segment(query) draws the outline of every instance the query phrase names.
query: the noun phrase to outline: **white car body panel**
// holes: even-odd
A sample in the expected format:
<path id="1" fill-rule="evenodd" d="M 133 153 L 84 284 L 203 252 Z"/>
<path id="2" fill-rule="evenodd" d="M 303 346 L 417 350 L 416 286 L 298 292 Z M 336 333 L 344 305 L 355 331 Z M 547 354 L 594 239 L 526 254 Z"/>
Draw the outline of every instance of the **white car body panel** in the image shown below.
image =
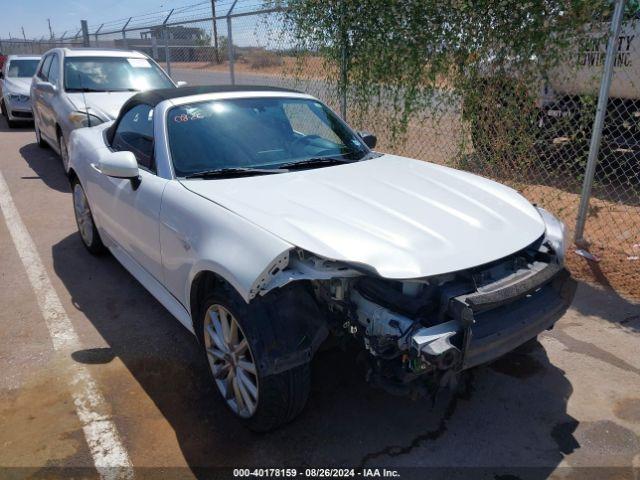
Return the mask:
<path id="1" fill-rule="evenodd" d="M 188 190 L 177 180 L 168 180 L 141 170 L 142 181 L 138 190 L 132 190 L 129 180 L 117 179 L 105 176 L 95 168 L 101 155 L 111 152 L 102 139 L 111 122 L 95 127 L 74 130 L 70 140 L 70 165 L 80 180 L 91 205 L 95 223 L 105 244 L 120 261 L 121 254 L 115 254 L 118 249 L 127 253 L 128 262 L 120 262 L 137 277 L 141 275 L 133 272 L 130 267 L 132 259 L 145 273 L 144 278 L 152 278 L 163 286 L 165 293 L 175 298 L 188 313 L 190 307 L 190 285 L 199 272 L 212 271 L 224 277 L 247 302 L 258 293 L 258 281 L 273 264 L 286 257 L 292 245 L 224 208 Z M 254 248 L 247 248 L 247 238 L 255 242 Z"/>
<path id="2" fill-rule="evenodd" d="M 171 106 L 210 99 L 273 96 L 312 98 L 307 95 L 285 92 L 233 93 L 225 92 L 164 100 L 155 107 L 154 137 L 157 175 L 141 170 L 142 182 L 135 190 L 129 180 L 108 178 L 96 168 L 101 156 L 110 154 L 103 135 L 112 122 L 95 127 L 74 130 L 69 141 L 70 165 L 84 187 L 100 236 L 119 261 L 189 329 L 191 285 L 198 274 L 210 270 L 228 281 L 248 303 L 273 279 L 274 266 L 285 267 L 295 247 L 392 279 L 415 279 L 469 268 L 502 258 L 531 244 L 545 232 L 545 225 L 537 210 L 515 190 L 475 175 L 412 159 L 390 155 L 356 163 L 281 174 L 229 179 L 181 180 L 174 178 L 167 142 L 166 119 Z"/>
<path id="3" fill-rule="evenodd" d="M 456 271 L 487 263 L 514 253 L 535 241 L 544 233 L 545 226 L 537 210 L 514 190 L 484 178 L 438 165 L 391 155 L 385 155 L 376 159 L 356 163 L 283 174 L 223 180 L 188 180 L 182 182 L 188 189 L 225 207 L 298 247 L 321 256 L 363 266 L 386 278 L 401 279 L 418 278 Z"/>

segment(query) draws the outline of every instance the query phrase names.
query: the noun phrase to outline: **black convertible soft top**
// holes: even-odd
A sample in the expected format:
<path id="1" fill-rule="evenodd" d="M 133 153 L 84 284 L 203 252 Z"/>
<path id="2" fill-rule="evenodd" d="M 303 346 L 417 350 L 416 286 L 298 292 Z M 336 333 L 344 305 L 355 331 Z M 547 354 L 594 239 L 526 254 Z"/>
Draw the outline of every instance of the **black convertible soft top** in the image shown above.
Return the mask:
<path id="1" fill-rule="evenodd" d="M 276 92 L 303 93 L 296 90 L 282 88 L 269 86 L 251 85 L 213 85 L 209 86 L 194 86 L 151 90 L 138 93 L 130 98 L 123 106 L 115 122 L 108 130 L 107 135 L 109 142 L 111 142 L 118 124 L 123 115 L 136 106 L 142 104 L 154 107 L 164 100 L 183 97 L 212 93 L 243 92 Z"/>

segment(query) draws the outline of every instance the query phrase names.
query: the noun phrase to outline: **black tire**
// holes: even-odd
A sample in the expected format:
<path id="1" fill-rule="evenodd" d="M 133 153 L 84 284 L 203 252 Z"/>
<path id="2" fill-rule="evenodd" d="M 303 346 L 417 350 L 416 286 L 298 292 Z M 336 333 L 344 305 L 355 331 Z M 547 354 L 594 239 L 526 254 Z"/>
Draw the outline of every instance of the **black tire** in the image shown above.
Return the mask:
<path id="1" fill-rule="evenodd" d="M 4 101 L 0 101 L 0 110 L 2 114 L 5 118 L 7 123 L 8 128 L 13 129 L 18 127 L 17 123 L 9 119 L 8 113 L 5 106 Z"/>
<path id="2" fill-rule="evenodd" d="M 82 186 L 77 178 L 74 178 L 71 183 L 72 185 L 72 196 L 74 207 L 74 211 L 77 227 L 83 244 L 92 255 L 102 255 L 107 250 L 102 241 L 94 222 L 90 207 Z M 84 221 L 90 221 L 90 225 L 87 225 L 86 229 L 90 230 L 91 234 L 84 234 L 81 226 L 81 222 L 78 209 L 76 203 L 78 200 L 75 195 L 83 195 L 88 211 L 88 218 Z"/>
<path id="3" fill-rule="evenodd" d="M 246 303 L 230 285 L 221 283 L 216 286 L 213 292 L 209 293 L 201 304 L 199 316 L 195 323 L 196 332 L 201 346 L 201 351 L 210 373 L 212 382 L 216 383 L 206 354 L 204 335 L 204 319 L 210 307 L 215 304 L 222 306 L 234 316 L 248 342 L 257 370 L 258 398 L 256 410 L 250 417 L 242 417 L 232 410 L 216 385 L 216 390 L 230 410 L 248 429 L 257 432 L 268 432 L 293 420 L 304 409 L 310 390 L 310 364 L 306 363 L 280 373 L 267 375 L 263 374 L 264 363 L 260 356 L 260 328 L 270 328 L 269 315 L 274 314 L 266 311 L 259 302 Z"/>

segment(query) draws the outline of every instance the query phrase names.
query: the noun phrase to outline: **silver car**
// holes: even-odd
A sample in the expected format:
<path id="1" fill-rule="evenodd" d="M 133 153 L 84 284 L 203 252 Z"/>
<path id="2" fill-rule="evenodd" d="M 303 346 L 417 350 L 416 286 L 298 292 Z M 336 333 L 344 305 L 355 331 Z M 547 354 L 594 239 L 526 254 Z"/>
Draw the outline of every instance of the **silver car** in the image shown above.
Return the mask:
<path id="1" fill-rule="evenodd" d="M 20 123 L 31 122 L 33 118 L 29 88 L 30 90 L 31 80 L 35 73 L 41 56 L 9 55 L 0 73 L 0 108 L 2 115 L 6 118 L 9 128 L 16 128 Z"/>
<path id="2" fill-rule="evenodd" d="M 34 125 L 37 143 L 41 146 L 50 145 L 61 157 L 66 172 L 68 168 L 67 138 L 74 129 L 98 125 L 116 118 L 122 105 L 136 92 L 161 88 L 175 88 L 176 84 L 170 78 L 152 59 L 140 52 L 109 49 L 69 48 L 55 48 L 45 54 L 39 64 L 31 85 L 31 95 L 33 106 Z"/>

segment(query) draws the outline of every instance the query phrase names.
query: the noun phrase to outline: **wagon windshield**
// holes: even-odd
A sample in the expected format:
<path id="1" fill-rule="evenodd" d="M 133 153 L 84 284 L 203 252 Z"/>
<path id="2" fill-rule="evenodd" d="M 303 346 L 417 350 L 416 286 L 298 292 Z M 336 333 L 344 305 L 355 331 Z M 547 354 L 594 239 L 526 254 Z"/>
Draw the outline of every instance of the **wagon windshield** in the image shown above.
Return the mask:
<path id="1" fill-rule="evenodd" d="M 276 168 L 280 166 L 322 158 L 352 161 L 363 159 L 370 151 L 357 135 L 328 108 L 316 100 L 295 98 L 241 98 L 200 102 L 174 107 L 168 112 L 167 128 L 172 159 L 176 176 L 185 177 L 202 172 L 223 169 Z"/>
<path id="2" fill-rule="evenodd" d="M 112 92 L 117 91 L 141 91 L 162 88 L 173 88 L 173 84 L 160 68 L 152 62 L 145 58 L 107 57 L 66 57 L 64 64 L 64 83 L 66 91 Z"/>
<path id="3" fill-rule="evenodd" d="M 28 78 L 34 76 L 37 67 L 39 63 L 39 59 L 21 59 L 19 60 L 11 60 L 8 67 L 7 76 L 9 77 L 24 78 Z"/>

